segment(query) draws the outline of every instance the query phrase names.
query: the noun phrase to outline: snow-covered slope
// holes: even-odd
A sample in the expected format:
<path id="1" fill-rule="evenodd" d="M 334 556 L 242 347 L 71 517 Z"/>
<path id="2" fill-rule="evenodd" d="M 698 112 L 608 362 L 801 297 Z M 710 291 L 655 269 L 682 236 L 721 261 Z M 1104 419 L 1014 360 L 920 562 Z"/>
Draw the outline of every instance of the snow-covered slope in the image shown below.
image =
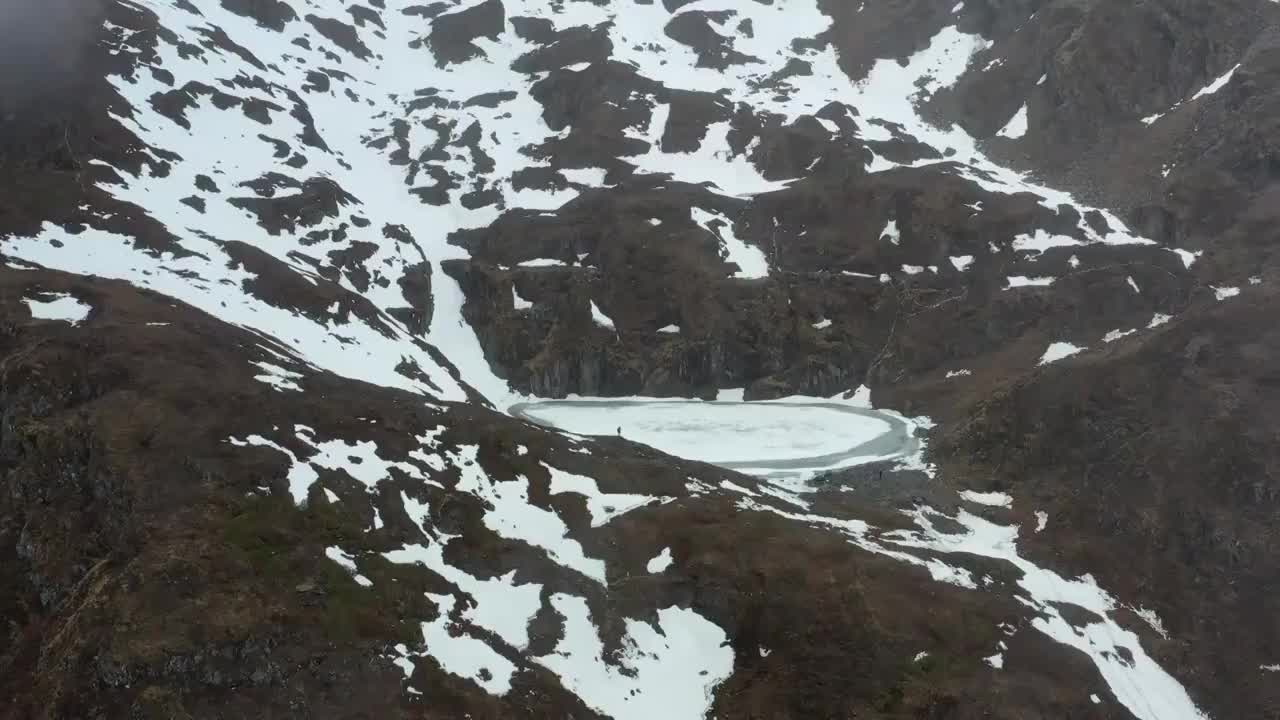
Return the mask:
<path id="1" fill-rule="evenodd" d="M 766 519 L 788 532 L 817 531 L 943 584 L 1020 603 L 1023 628 L 1088 661 L 1124 711 L 1142 720 L 1195 719 L 1206 715 L 1133 630 L 1130 608 L 1087 576 L 1068 577 L 1023 556 L 1017 518 L 919 498 L 890 522 L 821 489 L 681 465 L 682 480 L 651 490 L 600 467 L 572 468 L 562 458 L 623 452 L 612 445 L 571 437 L 560 455 L 489 444 L 509 427 L 467 437 L 476 414 L 532 401 L 540 389 L 732 388 L 779 378 L 776 395 L 796 387 L 849 397 L 884 378 L 908 319 L 933 311 L 977 307 L 946 362 L 992 353 L 1021 373 L 1047 372 L 1154 332 L 1180 308 L 1177 290 L 1194 285 L 1191 253 L 1145 237 L 1118 217 L 995 159 L 965 128 L 928 117 L 923 106 L 957 82 L 993 44 L 959 14 L 850 76 L 838 13 L 817 0 L 650 2 L 487 0 L 420 5 L 412 0 L 151 1 L 111 4 L 102 27 L 105 79 L 116 96 L 100 111 L 132 139 L 75 161 L 84 194 L 66 221 L 46 220 L 38 233 L 0 234 L 7 266 L 119 280 L 182 302 L 253 337 L 253 379 L 282 398 L 305 394 L 318 373 L 409 393 L 441 423 L 398 428 L 396 450 L 358 436 L 316 432 L 305 417 L 222 438 L 229 448 L 275 457 L 293 505 L 348 503 L 324 482 L 329 473 L 348 477 L 361 503 L 387 493 L 389 477 L 424 490 L 392 493 L 413 537 L 386 543 L 376 505 L 370 527 L 323 552 L 368 592 L 381 592 L 371 567 L 421 565 L 443 580 L 424 592 L 431 617 L 413 616 L 417 632 L 381 654 L 405 671 L 405 695 L 427 696 L 414 668 L 428 661 L 487 697 L 511 699 L 549 676 L 588 710 L 613 718 L 705 718 L 751 666 L 715 600 L 664 592 L 659 600 L 617 599 L 616 584 L 635 581 L 635 552 L 668 574 L 699 557 L 697 546 L 672 552 L 661 536 L 621 550 L 608 539 L 685 502 Z M 771 443 L 729 439 L 715 421 L 688 416 L 687 404 L 672 417 L 561 417 L 566 430 L 604 436 L 617 424 L 659 447 L 763 476 L 803 445 L 807 456 L 830 457 L 886 433 L 875 421 L 781 414 L 757 423 Z M 766 338 L 759 316 L 813 345 L 852 352 L 814 371 L 805 354 L 761 340 L 739 356 L 779 356 L 752 366 L 731 356 L 741 338 Z M 1076 302 L 1082 282 L 1123 264 L 1119 316 Z M 490 542 L 532 553 L 526 566 L 505 557 L 488 576 L 462 567 L 449 547 L 486 548 Z M 914 434 L 925 418 L 909 426 L 887 469 L 935 478 Z M 27 302 L 33 318 L 85 323 L 84 304 L 68 296 Z M 1024 101 L 996 134 L 999 143 L 1035 135 L 1037 117 Z M 452 496 L 481 509 L 473 527 L 438 527 Z M 970 371 L 902 363 L 902 372 L 932 373 L 958 386 L 975 381 Z M 654 424 L 698 423 L 675 444 L 657 442 Z M 670 298 L 688 294 L 728 318 L 720 325 Z M 1006 669 L 1004 641 L 984 650 L 985 672 Z M 580 495 L 589 520 L 547 499 Z M 873 212 L 832 199 L 833 186 L 858 196 Z M 554 642 L 531 640 L 534 623 L 555 625 Z M 1164 285 L 1134 280 L 1130 265 L 1147 267 Z M 1042 324 L 1006 320 L 1018 302 Z M 637 381 L 635 369 L 656 357 L 666 364 Z M 1094 333 L 1093 314 L 1128 332 Z M 575 352 L 598 349 L 600 372 Z M 1234 69 L 1191 100 L 1223 89 Z M 678 462 L 627 446 L 647 462 Z M 609 242 L 640 237 L 625 253 Z"/>
<path id="2" fill-rule="evenodd" d="M 462 316 L 463 294 L 445 273 L 431 275 L 431 324 L 420 340 L 388 311 L 409 305 L 403 284 L 427 267 L 468 255 L 448 240 L 452 231 L 486 226 L 505 210 L 555 210 L 585 190 L 621 175 L 620 163 L 731 194 L 760 193 L 787 184 L 765 179 L 749 158 L 728 143 L 729 122 L 710 127 L 693 153 L 663 151 L 661 139 L 667 107 L 656 92 L 707 91 L 789 122 L 835 103 L 858 113 L 856 125 L 822 121 L 834 134 L 872 141 L 907 136 L 946 155 L 900 163 L 908 168 L 939 164 L 986 191 L 1035 194 L 1047 209 L 1075 214 L 1077 242 L 1145 243 L 1105 210 L 1101 225 L 1084 220 L 1091 209 L 989 161 L 959 128 L 939 129 L 919 118 L 912 102 L 956 79 L 984 40 L 946 27 L 904 65 L 882 59 L 857 83 L 842 74 L 834 45 L 798 49 L 797 42 L 817 38 L 832 25 L 813 2 L 688 4 L 673 15 L 661 5 L 489 2 L 421 10 L 411 2 L 388 2 L 384 9 L 310 0 L 293 12 L 280 5 L 276 22 L 260 22 L 213 3 L 202 7 L 166 0 L 136 7 L 168 32 L 162 35 L 107 22 L 115 53 L 137 59 L 111 80 L 124 102 L 112 112 L 141 142 L 138 169 L 90 160 L 100 171 L 98 185 L 118 200 L 141 207 L 171 234 L 179 253 L 150 253 L 127 234 L 93 227 L 77 235 L 50 224 L 39 238 L 9 238 L 5 252 L 48 267 L 124 279 L 175 295 L 224 319 L 279 339 L 308 364 L 357 379 L 427 392 L 442 399 L 465 399 L 464 383 L 498 406 L 510 398 Z M 567 40 L 541 46 L 518 28 L 538 23 L 543 35 L 593 28 L 611 63 L 622 63 L 654 86 L 656 93 L 619 98 L 629 115 L 616 120 L 643 153 L 621 152 L 611 168 L 576 168 L 582 161 L 557 156 L 557 142 L 574 137 L 574 126 L 550 127 L 533 88 L 565 74 L 592 73 L 595 62 L 579 69 L 569 47 L 563 66 L 552 51 Z M 250 244 L 309 282 L 326 275 L 340 287 L 336 305 L 309 317 L 293 313 L 242 290 L 254 278 L 235 243 L 261 236 L 266 226 L 270 237 Z M 663 30 L 685 17 L 704 19 L 726 33 L 724 42 L 753 59 L 714 69 Z M 720 233 L 741 278 L 768 274 L 763 256 L 726 229 Z M 522 186 L 520 175 L 540 168 L 568 173 L 569 183 L 556 191 Z M 868 172 L 884 172 L 900 165 L 873 152 Z M 423 373 L 411 379 L 395 369 L 408 361 Z M 812 72 L 787 76 L 783 69 L 800 61 Z M 715 233 L 703 218 L 714 216 L 694 207 L 694 220 Z M 444 362 L 422 343 L 444 352 Z"/>

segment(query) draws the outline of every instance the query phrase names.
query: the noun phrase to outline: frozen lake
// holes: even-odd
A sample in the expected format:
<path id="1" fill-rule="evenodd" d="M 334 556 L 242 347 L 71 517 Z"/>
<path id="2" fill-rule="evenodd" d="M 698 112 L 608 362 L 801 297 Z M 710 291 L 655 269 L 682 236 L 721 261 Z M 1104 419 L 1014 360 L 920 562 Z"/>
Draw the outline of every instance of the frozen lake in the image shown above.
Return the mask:
<path id="1" fill-rule="evenodd" d="M 812 401 L 712 402 L 692 400 L 552 400 L 520 403 L 509 408 L 512 415 L 538 424 L 582 435 L 618 435 L 673 455 L 750 473 L 771 475 L 778 471 L 821 471 L 904 454 L 916 446 L 906 423 L 901 417 L 872 409 L 816 399 Z"/>

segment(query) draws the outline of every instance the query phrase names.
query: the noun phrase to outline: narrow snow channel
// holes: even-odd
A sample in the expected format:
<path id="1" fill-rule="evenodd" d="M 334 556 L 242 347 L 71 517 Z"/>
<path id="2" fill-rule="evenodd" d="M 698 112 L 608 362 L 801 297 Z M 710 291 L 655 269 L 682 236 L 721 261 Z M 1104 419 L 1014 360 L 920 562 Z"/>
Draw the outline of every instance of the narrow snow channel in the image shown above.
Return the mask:
<path id="1" fill-rule="evenodd" d="M 714 401 L 655 399 L 596 399 L 524 401 L 509 408 L 512 415 L 535 423 L 582 435 L 618 435 L 676 456 L 761 475 L 786 470 L 788 475 L 803 474 L 905 455 L 917 447 L 910 422 L 896 414 L 817 398 L 779 402 Z"/>

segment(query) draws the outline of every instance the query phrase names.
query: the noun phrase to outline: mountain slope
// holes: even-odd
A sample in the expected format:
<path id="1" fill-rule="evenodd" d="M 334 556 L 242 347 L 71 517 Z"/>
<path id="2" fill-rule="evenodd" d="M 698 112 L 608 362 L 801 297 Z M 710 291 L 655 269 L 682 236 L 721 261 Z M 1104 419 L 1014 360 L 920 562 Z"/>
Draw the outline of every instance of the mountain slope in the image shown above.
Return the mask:
<path id="1" fill-rule="evenodd" d="M 1275 179 L 1275 2 L 1096 2 L 619 2 L 246 0 L 96 2 L 12 10 L 0 34 L 12 72 L 0 87 L 0 227 L 5 493 L 0 522 L 8 648 L 0 653 L 11 716 L 603 717 L 1268 717 L 1278 702 L 1267 681 L 1280 653 L 1280 628 L 1269 622 L 1275 486 L 1266 427 Z M 503 415 L 514 403 L 566 395 L 775 398 L 799 393 L 860 403 L 873 399 L 915 431 L 926 452 L 831 472 L 803 486 L 684 461 L 624 440 L 559 434 Z M 32 53 L 59 59 L 32 71 Z"/>
<path id="2" fill-rule="evenodd" d="M 1095 712 L 1080 684 L 1104 694 L 1106 686 L 1082 658 L 1063 658 L 1047 637 L 1034 631 L 1014 599 L 936 583 L 904 547 L 895 558 L 860 550 L 817 518 L 769 505 L 751 478 L 667 458 L 622 442 L 584 444 L 466 405 L 425 405 L 411 393 L 357 384 L 300 367 L 290 370 L 246 333 L 158 295 L 124 285 L 41 271 L 4 272 L 6 302 L 4 459 L 10 491 L 0 509 L 6 549 L 6 615 L 12 622 L 4 673 L 8 717 L 291 715 L 342 717 L 478 717 L 647 716 L 656 709 L 696 718 L 707 707 L 721 717 L 947 712 L 957 717 L 1019 717 L 1045 707 L 1064 714 Z M 75 299 L 87 314 L 79 323 L 27 317 L 29 304 L 59 293 Z M 603 646 L 593 651 L 573 622 L 597 626 Z M 983 658 L 1002 649 L 1011 665 L 997 676 Z M 575 477 L 601 490 L 559 490 Z M 886 513 L 872 514 L 892 527 L 911 525 Z M 612 670 L 590 653 L 618 653 Z M 667 637 L 654 637 L 640 622 L 653 622 Z M 716 686 L 715 703 L 701 688 Z"/>

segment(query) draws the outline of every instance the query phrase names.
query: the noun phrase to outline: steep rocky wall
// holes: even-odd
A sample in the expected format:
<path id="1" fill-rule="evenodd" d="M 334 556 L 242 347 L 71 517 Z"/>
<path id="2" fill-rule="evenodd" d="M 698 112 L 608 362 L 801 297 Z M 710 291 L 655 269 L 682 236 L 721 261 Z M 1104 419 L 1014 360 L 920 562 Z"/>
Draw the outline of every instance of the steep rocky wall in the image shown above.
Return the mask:
<path id="1" fill-rule="evenodd" d="M 1098 356 L 1066 362 L 1000 388 L 968 405 L 965 418 L 941 434 L 935 453 L 949 473 L 1032 499 L 1058 531 L 1053 542 L 1038 534 L 1029 537 L 1031 551 L 1081 573 L 1090 572 L 1103 584 L 1149 598 L 1170 639 L 1153 639 L 1158 652 L 1208 695 L 1223 698 L 1226 717 L 1250 715 L 1249 707 L 1277 707 L 1280 694 L 1258 669 L 1280 651 L 1280 612 L 1273 589 L 1280 581 L 1274 560 L 1280 538 L 1273 519 L 1280 505 L 1280 454 L 1276 440 L 1276 372 L 1269 358 L 1280 349 L 1280 337 L 1271 321 L 1280 305 L 1280 295 L 1269 289 L 1253 293 L 1238 303 L 1204 306 L 1148 337 Z M 1122 555 L 1102 548 L 1126 548 Z"/>

